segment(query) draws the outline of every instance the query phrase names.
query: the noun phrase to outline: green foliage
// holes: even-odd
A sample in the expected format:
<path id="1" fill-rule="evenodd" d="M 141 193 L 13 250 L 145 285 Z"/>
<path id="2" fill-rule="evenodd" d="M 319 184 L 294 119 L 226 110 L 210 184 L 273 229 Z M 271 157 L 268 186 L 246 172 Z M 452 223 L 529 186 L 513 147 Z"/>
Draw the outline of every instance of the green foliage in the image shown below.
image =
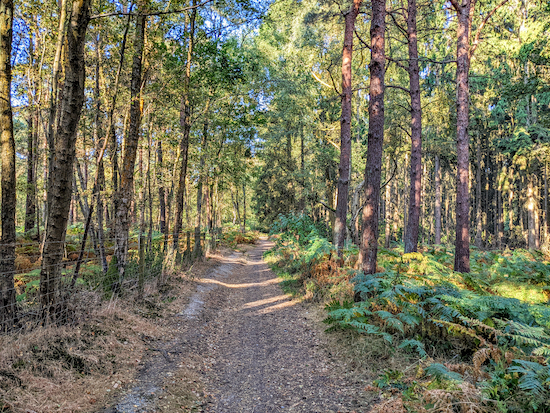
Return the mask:
<path id="1" fill-rule="evenodd" d="M 425 373 L 433 377 L 437 380 L 441 381 L 445 380 L 455 382 L 463 382 L 463 377 L 458 373 L 450 371 L 447 367 L 442 364 L 438 363 L 433 363 L 425 368 Z"/>
<path id="2" fill-rule="evenodd" d="M 545 300 L 535 300 L 525 292 L 527 287 L 540 296 L 550 285 L 550 268 L 539 253 L 523 250 L 503 254 L 477 250 L 472 251 L 472 274 L 461 274 L 451 271 L 453 252 L 446 247 L 434 247 L 422 253 L 404 254 L 399 246 L 395 249 L 381 249 L 379 263 L 384 271 L 376 274 L 366 274 L 350 269 L 355 292 L 361 301 L 333 300 L 326 306 L 328 331 L 352 330 L 358 333 L 382 338 L 386 343 L 395 343 L 395 347 L 418 355 L 422 358 L 433 356 L 440 350 L 454 352 L 461 362 L 473 362 L 482 380 L 474 384 L 497 406 L 516 406 L 520 411 L 533 412 L 541 407 L 549 389 L 548 364 L 550 357 L 550 309 Z M 272 253 L 285 259 L 285 268 L 301 273 L 302 278 L 314 266 L 330 261 L 332 256 L 331 243 L 321 236 L 318 227 L 306 216 L 289 215 L 280 216 L 271 232 L 277 240 L 277 246 Z M 424 372 L 433 379 L 431 386 L 446 388 L 471 379 L 439 363 L 432 363 Z M 521 299 L 499 294 L 500 287 L 506 282 L 524 292 Z M 392 378 L 379 378 L 381 386 L 387 386 Z M 347 254 L 357 253 L 350 249 Z"/>

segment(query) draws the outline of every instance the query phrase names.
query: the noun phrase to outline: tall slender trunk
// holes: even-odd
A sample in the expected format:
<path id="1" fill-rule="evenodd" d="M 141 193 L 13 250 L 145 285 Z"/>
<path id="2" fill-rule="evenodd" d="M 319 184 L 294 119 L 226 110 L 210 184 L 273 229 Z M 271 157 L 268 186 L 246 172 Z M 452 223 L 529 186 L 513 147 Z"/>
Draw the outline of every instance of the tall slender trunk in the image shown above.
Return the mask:
<path id="1" fill-rule="evenodd" d="M 190 22 L 186 69 L 184 75 L 183 84 L 184 90 L 181 102 L 180 113 L 180 126 L 182 130 L 182 138 L 180 142 L 180 150 L 181 162 L 176 194 L 176 204 L 175 221 L 173 231 L 173 249 L 177 250 L 179 236 L 182 226 L 182 218 L 184 206 L 184 196 L 186 185 L 186 181 L 188 158 L 189 138 L 191 126 L 190 82 L 192 61 L 194 49 L 195 22 L 198 8 L 194 7 L 190 14 Z M 193 0 L 192 5 L 196 6 L 196 0 Z"/>
<path id="2" fill-rule="evenodd" d="M 37 89 L 35 85 L 38 81 L 37 77 L 34 50 L 34 41 L 32 32 L 29 37 L 29 67 L 28 71 L 29 75 L 28 95 L 28 106 L 29 110 L 28 119 L 27 150 L 27 181 L 26 194 L 25 217 L 25 232 L 27 233 L 36 227 L 36 177 L 35 173 L 36 169 L 36 148 L 35 144 L 38 126 L 37 118 L 35 121 L 36 105 L 32 103 L 36 97 L 36 93 Z"/>
<path id="3" fill-rule="evenodd" d="M 482 163 L 481 148 L 481 138 L 478 134 L 478 138 L 476 148 L 476 192 L 475 205 L 476 209 L 475 212 L 476 228 L 475 243 L 476 247 L 481 248 L 482 246 L 482 228 L 483 230 L 481 199 L 482 201 L 482 181 L 481 172 L 482 168 L 481 163 Z"/>
<path id="4" fill-rule="evenodd" d="M 197 198 L 196 202 L 197 208 L 197 213 L 195 231 L 195 241 L 193 255 L 195 259 L 199 259 L 203 254 L 201 246 L 201 231 L 202 221 L 201 223 L 202 215 L 202 209 L 203 187 L 205 176 L 206 153 L 208 144 L 208 121 L 207 117 L 204 123 L 203 134 L 201 145 L 201 153 L 199 169 L 199 179 L 197 187 Z"/>
<path id="5" fill-rule="evenodd" d="M 145 4 L 142 0 L 138 6 L 138 15 L 136 19 L 136 29 L 134 41 L 134 49 L 130 93 L 131 97 L 130 112 L 130 124 L 123 151 L 123 162 L 120 177 L 120 187 L 115 196 L 116 211 L 115 220 L 115 246 L 114 253 L 118 269 L 119 279 L 113 286 L 114 291 L 118 289 L 124 277 L 128 250 L 130 219 L 129 215 L 134 195 L 134 171 L 141 126 L 141 115 L 142 62 L 145 34 L 146 18 L 143 14 Z"/>
<path id="6" fill-rule="evenodd" d="M 96 172 L 98 176 L 97 183 L 94 183 L 94 189 L 91 200 L 92 204 L 94 194 L 96 198 L 97 218 L 97 236 L 100 262 L 104 273 L 106 273 L 108 268 L 107 264 L 104 241 L 104 224 L 102 212 L 104 208 L 102 197 L 102 192 L 105 186 L 104 162 L 103 164 L 101 151 L 107 138 L 106 137 L 100 138 L 102 135 L 102 116 L 100 90 L 100 66 L 102 53 L 101 46 L 101 40 L 99 32 L 95 37 L 95 74 L 94 97 L 95 102 L 94 125 L 93 133 L 96 146 L 95 154 L 96 154 L 97 171 Z"/>
<path id="7" fill-rule="evenodd" d="M 1 162 L 1 217 L 0 258 L 0 331 L 6 331 L 11 329 L 16 321 L 16 298 L 14 286 L 15 262 L 16 223 L 16 190 L 15 141 L 13 131 L 13 122 L 11 102 L 11 82 L 12 78 L 11 57 L 13 30 L 13 15 L 14 9 L 12 0 L 0 0 L 0 140 Z"/>
<path id="8" fill-rule="evenodd" d="M 89 12 L 90 0 L 73 0 L 71 16 L 67 33 L 67 57 L 65 65 L 65 76 L 63 96 L 60 105 L 60 119 L 55 138 L 54 152 L 52 156 L 51 172 L 48 177 L 48 213 L 42 257 L 42 267 L 40 277 L 40 300 L 43 314 L 57 320 L 60 314 L 59 299 L 61 279 L 60 272 L 60 264 L 63 254 L 63 247 L 72 192 L 73 166 L 78 124 L 84 99 L 85 75 L 84 46 L 87 27 L 89 20 Z"/>
<path id="9" fill-rule="evenodd" d="M 531 172 L 527 178 L 528 184 L 526 202 L 527 215 L 528 247 L 529 249 L 533 249 L 537 248 L 537 244 L 536 217 L 537 210 L 536 205 L 535 190 L 533 180 L 534 182 L 534 178 Z"/>
<path id="10" fill-rule="evenodd" d="M 416 0 L 408 0 L 407 33 L 409 60 L 409 64 L 408 68 L 410 85 L 409 89 L 411 100 L 411 150 L 410 173 L 410 190 L 408 219 L 405 242 L 405 253 L 416 252 L 418 243 L 420 218 L 422 182 L 422 127 L 421 123 L 422 115 L 421 106 L 420 83 L 418 57 L 417 34 L 417 9 Z"/>
<path id="11" fill-rule="evenodd" d="M 68 29 L 67 26 L 67 12 L 68 0 L 61 0 L 60 4 L 58 28 L 58 33 L 55 56 L 54 57 L 52 79 L 50 95 L 50 101 L 48 125 L 46 136 L 49 157 L 48 166 L 48 172 L 52 173 L 52 158 L 55 151 L 55 134 L 58 123 L 59 116 L 61 115 L 59 111 L 61 102 L 59 100 L 59 79 L 61 70 L 62 50 L 65 43 L 65 37 Z"/>
<path id="12" fill-rule="evenodd" d="M 548 163 L 549 162 L 545 161 L 544 170 L 544 209 L 543 214 L 544 226 L 543 241 L 545 244 L 548 240 L 549 226 L 550 228 L 549 221 L 550 217 L 548 211 Z"/>
<path id="13" fill-rule="evenodd" d="M 457 69 L 456 73 L 457 95 L 457 174 L 456 185 L 457 189 L 456 200 L 456 234 L 454 271 L 465 273 L 470 273 L 470 257 L 469 244 L 470 240 L 469 227 L 469 214 L 470 200 L 468 187 L 469 183 L 469 137 L 468 133 L 469 117 L 469 101 L 470 33 L 470 13 L 472 0 L 464 0 L 459 4 L 458 0 L 450 0 L 458 14 L 457 41 Z"/>
<path id="14" fill-rule="evenodd" d="M 166 212 L 165 191 L 164 184 L 162 180 L 163 172 L 162 170 L 163 166 L 163 157 L 162 142 L 159 140 L 157 143 L 157 156 L 156 175 L 157 179 L 159 202 L 159 212 L 160 216 L 159 221 L 160 233 L 165 234 L 166 232 Z"/>
<path id="15" fill-rule="evenodd" d="M 243 194 L 243 222 L 242 229 L 243 235 L 246 231 L 246 222 L 247 218 L 246 211 L 246 184 L 243 180 L 242 186 Z"/>
<path id="16" fill-rule="evenodd" d="M 362 0 L 354 0 L 352 5 L 345 15 L 345 23 L 344 42 L 342 56 L 342 87 L 341 104 L 342 110 L 341 114 L 340 149 L 340 157 L 338 187 L 337 195 L 336 216 L 334 227 L 334 244 L 336 245 L 339 257 L 342 257 L 344 244 L 347 231 L 347 219 L 349 187 L 351 168 L 351 124 L 352 110 L 351 106 L 352 96 L 352 61 L 354 32 L 356 19 L 358 15 Z"/>
<path id="17" fill-rule="evenodd" d="M 436 154 L 435 157 L 435 204 L 434 212 L 435 218 L 435 238 L 434 243 L 437 245 L 441 244 L 441 231 L 442 227 L 441 218 L 441 181 L 440 160 L 439 155 Z"/>
<path id="18" fill-rule="evenodd" d="M 385 231 L 385 240 L 384 244 L 385 248 L 389 248 L 391 241 L 392 207 L 391 191 L 393 183 L 389 182 L 386 184 L 384 201 L 385 203 L 384 211 Z M 386 176 L 389 176 L 390 164 L 390 159 L 388 156 L 386 164 Z"/>
<path id="19" fill-rule="evenodd" d="M 386 0 L 372 0 L 371 38 L 370 88 L 368 146 L 365 174 L 365 194 L 366 202 L 363 211 L 363 226 L 361 250 L 361 261 L 363 271 L 368 274 L 376 273 L 377 269 L 378 235 L 379 206 L 381 175 L 381 164 L 384 134 L 384 98 L 385 86 L 384 82 L 385 72 L 385 32 Z"/>

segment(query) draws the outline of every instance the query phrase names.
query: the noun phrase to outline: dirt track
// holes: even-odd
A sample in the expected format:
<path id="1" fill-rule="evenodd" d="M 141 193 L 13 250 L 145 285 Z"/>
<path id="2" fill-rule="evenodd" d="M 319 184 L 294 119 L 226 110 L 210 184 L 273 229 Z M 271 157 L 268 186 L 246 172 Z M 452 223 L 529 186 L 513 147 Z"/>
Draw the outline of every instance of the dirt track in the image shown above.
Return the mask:
<path id="1" fill-rule="evenodd" d="M 140 384 L 128 393 L 110 412 L 176 411 L 177 399 L 170 405 L 163 405 L 163 383 L 183 368 L 196 374 L 195 380 L 172 381 L 171 394 L 175 393 L 174 384 L 196 383 L 203 402 L 193 410 L 211 413 L 233 413 L 306 412 L 310 413 L 341 412 L 368 412 L 368 400 L 362 398 L 361 383 L 351 383 L 342 377 L 341 368 L 332 362 L 320 339 L 324 328 L 311 320 L 307 309 L 283 293 L 278 284 L 279 280 L 262 259 L 262 255 L 272 245 L 263 239 L 256 247 L 245 255 L 235 253 L 198 281 L 197 291 L 191 296 L 188 304 L 178 316 L 178 333 L 175 340 L 157 348 L 157 355 L 143 370 Z"/>

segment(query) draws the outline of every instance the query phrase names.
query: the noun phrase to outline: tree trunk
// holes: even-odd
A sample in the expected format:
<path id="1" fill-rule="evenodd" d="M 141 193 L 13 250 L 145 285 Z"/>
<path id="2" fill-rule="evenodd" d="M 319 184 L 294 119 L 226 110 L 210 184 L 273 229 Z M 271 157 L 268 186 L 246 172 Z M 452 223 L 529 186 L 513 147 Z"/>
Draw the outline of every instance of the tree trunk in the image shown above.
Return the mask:
<path id="1" fill-rule="evenodd" d="M 16 321 L 16 297 L 14 285 L 15 262 L 16 222 L 16 179 L 15 146 L 11 101 L 11 82 L 12 76 L 11 59 L 13 27 L 13 15 L 14 9 L 12 0 L 0 0 L 0 139 L 1 161 L 1 217 L 0 258 L 0 331 L 7 331 L 11 329 Z"/>
<path id="2" fill-rule="evenodd" d="M 537 244 L 536 217 L 536 206 L 535 191 L 533 182 L 534 178 L 530 173 L 527 180 L 528 182 L 527 195 L 526 200 L 528 236 L 528 248 L 533 249 L 537 248 Z"/>
<path id="3" fill-rule="evenodd" d="M 162 180 L 163 172 L 162 170 L 163 166 L 163 157 L 162 142 L 159 140 L 157 143 L 157 158 L 156 175 L 157 179 L 159 202 L 159 211 L 160 217 L 159 221 L 160 231 L 162 234 L 166 234 L 166 212 L 165 191 L 164 184 Z"/>
<path id="4" fill-rule="evenodd" d="M 186 69 L 183 81 L 184 91 L 181 102 L 180 113 L 180 126 L 182 130 L 182 138 L 180 142 L 180 151 L 181 161 L 180 170 L 176 194 L 176 204 L 175 221 L 173 231 L 173 249 L 177 250 L 179 236 L 182 226 L 182 218 L 184 206 L 184 196 L 186 184 L 187 167 L 188 161 L 189 137 L 191 128 L 190 83 L 191 69 L 194 47 L 195 22 L 197 13 L 196 7 L 191 11 L 190 18 L 189 39 L 187 55 L 187 60 Z M 193 0 L 192 4 L 194 7 L 197 1 Z"/>
<path id="5" fill-rule="evenodd" d="M 246 231 L 246 222 L 247 218 L 246 213 L 246 184 L 244 181 L 242 185 L 243 193 L 243 222 L 242 229 L 243 235 Z"/>
<path id="6" fill-rule="evenodd" d="M 482 246 L 482 210 L 481 205 L 482 195 L 482 191 L 481 172 L 482 168 L 481 161 L 482 163 L 481 150 L 481 138 L 478 134 L 478 138 L 476 148 L 476 200 L 475 205 L 476 209 L 475 214 L 476 224 L 476 228 L 475 243 L 476 247 L 481 248 Z"/>
<path id="7" fill-rule="evenodd" d="M 549 162 L 545 161 L 544 170 L 544 203 L 543 220 L 544 226 L 543 239 L 543 243 L 546 244 L 548 240 L 549 226 L 550 228 L 549 221 L 550 217 L 548 213 L 548 163 Z"/>
<path id="8" fill-rule="evenodd" d="M 408 253 L 417 251 L 419 232 L 421 200 L 422 182 L 422 127 L 421 123 L 422 115 L 421 106 L 420 83 L 418 57 L 417 34 L 417 9 L 416 0 L 408 0 L 407 32 L 409 59 L 409 64 L 408 68 L 410 84 L 411 110 L 411 150 L 410 173 L 410 186 L 409 209 L 404 251 Z"/>
<path id="9" fill-rule="evenodd" d="M 459 4 L 457 0 L 450 0 L 456 10 L 458 17 L 457 40 L 457 71 L 456 75 L 457 93 L 457 174 L 456 185 L 457 189 L 456 202 L 456 234 L 454 270 L 463 273 L 470 273 L 469 228 L 469 211 L 470 201 L 468 188 L 469 180 L 469 137 L 468 133 L 469 117 L 469 75 L 470 59 L 469 55 L 470 45 L 470 18 L 471 0 L 464 0 Z"/>
<path id="10" fill-rule="evenodd" d="M 130 123 L 124 146 L 122 170 L 120 176 L 120 187 L 115 196 L 116 209 L 115 224 L 115 246 L 114 253 L 118 269 L 119 279 L 113 286 L 114 291 L 118 289 L 124 277 L 128 248 L 130 220 L 129 214 L 134 194 L 134 171 L 141 124 L 141 105 L 142 65 L 146 20 L 146 16 L 142 15 L 145 3 L 141 2 L 138 7 L 138 15 L 136 21 L 136 29 L 135 33 L 130 95 L 131 95 L 130 118 Z"/>
<path id="11" fill-rule="evenodd" d="M 32 32 L 29 37 L 29 77 L 31 78 L 28 85 L 28 107 L 29 111 L 28 118 L 27 149 L 27 181 L 26 194 L 25 217 L 24 231 L 27 233 L 35 228 L 36 222 L 36 175 L 35 177 L 36 149 L 35 144 L 38 126 L 38 119 L 35 119 L 35 112 L 36 103 L 33 105 L 34 96 L 36 96 L 36 86 L 32 87 L 38 82 L 34 52 L 34 42 Z"/>
<path id="12" fill-rule="evenodd" d="M 356 19 L 358 15 L 362 0 L 355 0 L 345 15 L 345 27 L 344 42 L 342 56 L 342 87 L 341 104 L 342 110 L 341 114 L 340 151 L 340 157 L 338 187 L 337 197 L 336 216 L 334 228 L 334 243 L 337 249 L 338 256 L 342 258 L 343 248 L 347 231 L 347 218 L 349 186 L 351 170 L 351 122 L 352 110 L 351 106 L 352 96 L 352 65 L 353 41 Z"/>
<path id="13" fill-rule="evenodd" d="M 434 242 L 437 246 L 441 244 L 441 231 L 442 227 L 441 218 L 441 181 L 440 160 L 439 155 L 435 154 L 435 206 L 434 210 L 435 220 L 435 238 Z"/>
<path id="14" fill-rule="evenodd" d="M 392 208 L 393 210 L 392 201 L 392 182 L 387 182 L 385 189 L 385 195 L 384 199 L 385 205 L 384 210 L 385 232 L 385 240 L 384 244 L 385 248 L 389 248 L 391 243 L 391 236 L 392 214 Z M 390 159 L 388 156 L 386 164 L 386 176 L 389 177 L 390 165 Z"/>
<path id="15" fill-rule="evenodd" d="M 361 248 L 361 261 L 363 271 L 367 274 L 372 274 L 377 272 L 378 230 L 381 171 L 381 163 L 384 135 L 384 95 L 385 87 L 384 83 L 385 69 L 385 32 L 386 0 L 372 0 L 371 41 L 370 86 L 369 115 L 368 147 L 365 174 L 365 196 L 366 202 L 363 211 L 363 228 Z"/>
<path id="16" fill-rule="evenodd" d="M 73 166 L 78 124 L 84 99 L 85 74 L 84 48 L 86 31 L 89 20 L 89 12 L 90 0 L 72 0 L 72 12 L 67 33 L 67 57 L 65 65 L 65 76 L 63 96 L 61 101 L 59 125 L 56 132 L 54 151 L 52 155 L 51 172 L 48 176 L 48 212 L 40 278 L 40 300 L 43 315 L 57 321 L 60 315 L 59 299 L 61 279 L 60 269 L 68 215 L 72 192 L 73 172 Z"/>
<path id="17" fill-rule="evenodd" d="M 203 186 L 206 170 L 205 172 L 206 155 L 208 140 L 208 123 L 207 119 L 204 123 L 203 134 L 201 146 L 201 153 L 199 169 L 199 179 L 197 187 L 197 213 L 195 231 L 195 242 L 193 254 L 195 260 L 202 257 L 203 253 L 201 246 L 201 229 Z"/>
<path id="18" fill-rule="evenodd" d="M 98 177 L 97 182 L 94 182 L 93 192 L 91 202 L 93 203 L 95 197 L 97 212 L 97 224 L 98 228 L 97 235 L 99 254 L 99 258 L 105 275 L 108 268 L 105 251 L 104 240 L 104 228 L 103 213 L 104 207 L 101 193 L 104 189 L 105 183 L 104 164 L 102 158 L 103 154 L 101 152 L 107 137 L 100 138 L 103 132 L 101 127 L 102 121 L 101 101 L 100 92 L 100 66 L 102 53 L 101 46 L 101 40 L 99 32 L 95 37 L 95 74 L 94 97 L 95 102 L 94 127 L 93 131 L 96 148 L 95 152 L 96 156 L 97 169 L 96 173 Z"/>

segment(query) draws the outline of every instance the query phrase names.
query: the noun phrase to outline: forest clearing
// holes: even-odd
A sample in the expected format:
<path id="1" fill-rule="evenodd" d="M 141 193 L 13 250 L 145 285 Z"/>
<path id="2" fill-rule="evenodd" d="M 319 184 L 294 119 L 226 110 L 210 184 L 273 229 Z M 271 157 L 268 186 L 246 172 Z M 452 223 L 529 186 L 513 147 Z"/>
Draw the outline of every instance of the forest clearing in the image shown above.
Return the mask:
<path id="1" fill-rule="evenodd" d="M 369 0 L 135 0 L 0 0 L 0 412 L 280 412 L 550 412 L 550 221 L 548 180 L 550 153 L 550 3 L 536 0 Z"/>

